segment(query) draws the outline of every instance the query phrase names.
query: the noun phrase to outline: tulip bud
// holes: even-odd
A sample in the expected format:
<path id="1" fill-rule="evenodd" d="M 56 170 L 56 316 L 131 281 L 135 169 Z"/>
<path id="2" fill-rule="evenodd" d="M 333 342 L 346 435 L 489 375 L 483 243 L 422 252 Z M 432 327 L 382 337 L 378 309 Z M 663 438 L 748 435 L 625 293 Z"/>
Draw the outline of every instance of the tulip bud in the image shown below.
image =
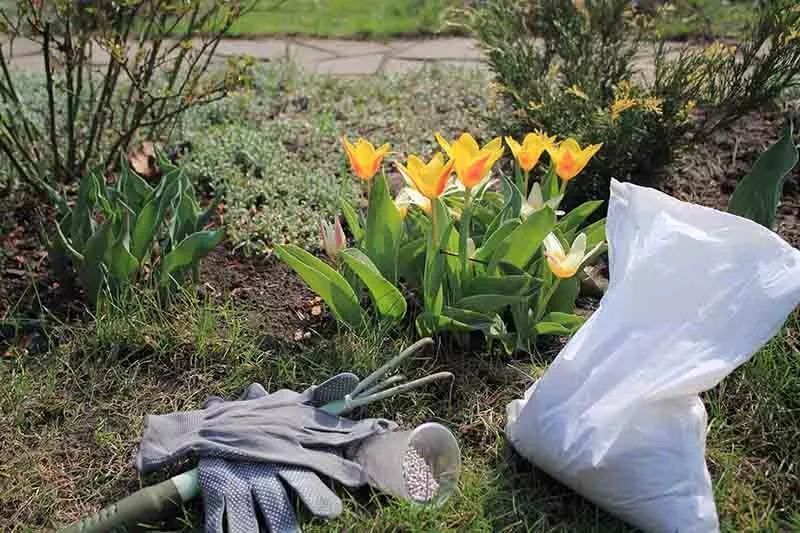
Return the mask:
<path id="1" fill-rule="evenodd" d="M 321 245 L 327 256 L 333 261 L 337 261 L 336 260 L 340 251 L 347 247 L 347 241 L 342 226 L 338 217 L 335 217 L 333 225 L 323 220 L 320 225 Z"/>

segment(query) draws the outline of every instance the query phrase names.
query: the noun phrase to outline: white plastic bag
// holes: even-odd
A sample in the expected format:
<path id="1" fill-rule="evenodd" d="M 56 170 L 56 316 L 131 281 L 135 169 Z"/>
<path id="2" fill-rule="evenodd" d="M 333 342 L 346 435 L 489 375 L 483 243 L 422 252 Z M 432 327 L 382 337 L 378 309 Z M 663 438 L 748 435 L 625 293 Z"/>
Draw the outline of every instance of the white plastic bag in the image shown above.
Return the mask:
<path id="1" fill-rule="evenodd" d="M 613 514 L 647 531 L 676 533 L 719 531 L 710 477 L 704 461 L 707 415 L 698 393 L 713 387 L 751 356 L 776 333 L 800 299 L 800 252 L 764 227 L 734 215 L 679 201 L 655 190 L 614 181 L 612 185 L 607 225 L 610 265 L 610 286 L 599 308 L 570 341 L 539 381 L 508 407 L 507 436 L 517 451 L 544 471 Z"/>

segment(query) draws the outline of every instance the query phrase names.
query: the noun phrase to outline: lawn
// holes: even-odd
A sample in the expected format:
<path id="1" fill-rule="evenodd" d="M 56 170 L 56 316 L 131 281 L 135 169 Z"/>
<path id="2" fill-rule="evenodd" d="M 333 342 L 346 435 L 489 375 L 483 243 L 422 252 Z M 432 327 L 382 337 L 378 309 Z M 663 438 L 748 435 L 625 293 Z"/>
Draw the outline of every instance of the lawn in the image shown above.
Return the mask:
<path id="1" fill-rule="evenodd" d="M 479 73 L 437 69 L 398 76 L 351 80 L 308 76 L 285 64 L 259 72 L 252 89 L 186 115 L 180 140 L 192 143 L 186 163 L 205 195 L 225 194 L 218 220 L 228 230 L 228 241 L 203 262 L 200 286 L 183 294 L 169 309 L 161 308 L 150 291 L 141 289 L 119 305 L 105 307 L 89 317 L 78 308 L 76 295 L 53 279 L 38 236 L 47 232 L 50 214 L 29 197 L 3 198 L 0 226 L 5 252 L 0 255 L 0 315 L 6 355 L 0 363 L 0 424 L 0 530 L 37 532 L 68 523 L 141 487 L 167 478 L 168 471 L 139 478 L 132 464 L 144 414 L 195 408 L 210 394 L 234 397 L 251 381 L 300 390 L 346 368 L 364 376 L 414 339 L 412 330 L 372 331 L 358 337 L 337 329 L 300 281 L 269 254 L 276 242 L 293 242 L 317 250 L 317 221 L 335 211 L 339 197 L 357 194 L 337 141 L 342 133 L 390 142 L 396 151 L 432 153 L 432 130 L 452 136 L 466 129 L 485 139 L 484 114 L 495 106 L 488 83 Z M 475 346 L 465 351 L 443 341 L 401 369 L 409 378 L 444 369 L 456 374 L 452 386 L 442 384 L 371 407 L 360 415 L 389 417 L 408 427 L 432 419 L 452 428 L 462 447 L 464 466 L 458 493 L 440 509 L 422 509 L 364 490 L 336 490 L 346 499 L 344 515 L 329 523 L 305 517 L 305 531 L 553 531 L 631 531 L 627 527 L 528 464 L 509 449 L 503 434 L 506 403 L 522 394 L 532 377 L 542 375 L 563 342 L 542 345 L 535 356 L 509 356 Z M 704 396 L 711 422 L 707 454 L 724 531 L 797 531 L 800 527 L 800 358 L 800 314 L 794 313 L 779 336 L 721 385 Z M 745 118 L 695 153 L 711 151 L 726 162 L 734 149 L 746 168 L 780 127 L 780 119 L 768 114 Z M 667 175 L 689 177 L 665 185 L 676 197 L 717 205 L 720 186 L 730 176 L 700 173 L 689 156 L 676 162 Z M 194 504 L 169 528 L 188 530 L 202 526 L 201 505 Z M 797 245 L 796 217 L 783 211 L 779 231 Z M 759 120 L 759 138 L 742 136 Z M 744 139 L 733 149 L 730 137 Z"/>
<path id="2" fill-rule="evenodd" d="M 379 0 L 368 2 L 353 0 L 295 0 L 291 1 L 269 0 L 257 0 L 254 9 L 235 24 L 229 33 L 233 36 L 275 35 L 306 35 L 325 37 L 350 37 L 384 39 L 391 37 L 434 34 L 447 29 L 443 25 L 446 8 L 455 4 L 452 0 Z"/>
<path id="3" fill-rule="evenodd" d="M 749 0 L 736 0 L 732 1 L 716 0 L 695 0 L 689 1 L 679 0 L 671 3 L 663 9 L 656 24 L 656 28 L 665 38 L 678 40 L 691 39 L 735 38 L 741 36 L 749 25 L 754 21 L 756 9 Z"/>

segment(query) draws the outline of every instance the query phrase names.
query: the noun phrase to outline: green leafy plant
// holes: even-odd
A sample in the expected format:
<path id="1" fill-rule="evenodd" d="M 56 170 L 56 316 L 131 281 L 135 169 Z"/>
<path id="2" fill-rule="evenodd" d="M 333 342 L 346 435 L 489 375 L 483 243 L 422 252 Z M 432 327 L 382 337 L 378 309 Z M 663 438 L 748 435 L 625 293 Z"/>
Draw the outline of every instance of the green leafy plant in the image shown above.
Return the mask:
<path id="1" fill-rule="evenodd" d="M 163 174 L 157 186 L 153 187 L 129 167 L 126 157 L 122 159 L 120 171 L 115 184 L 108 186 L 100 173 L 91 171 L 81 180 L 74 206 L 58 225 L 51 253 L 55 265 L 73 267 L 91 304 L 96 304 L 101 294 L 120 295 L 133 283 L 151 279 L 164 290 L 179 284 L 188 274 L 197 279 L 200 260 L 222 241 L 223 229 L 204 230 L 217 203 L 202 211 L 198 205 L 193 185 L 186 173 L 159 154 L 159 166 Z"/>
<path id="2" fill-rule="evenodd" d="M 247 62 L 231 61 L 226 69 L 212 68 L 213 55 L 220 41 L 233 24 L 252 6 L 252 2 L 218 2 L 159 0 L 131 0 L 123 2 L 45 1 L 19 0 L 0 4 L 0 32 L 10 37 L 0 42 L 0 150 L 9 161 L 21 180 L 63 204 L 54 185 L 80 179 L 92 167 L 110 168 L 117 154 L 137 140 L 167 139 L 185 110 L 218 100 L 245 81 Z M 21 90 L 20 79 L 12 69 L 15 47 L 20 40 L 36 46 L 43 57 L 46 94 L 46 103 L 34 109 Z"/>
<path id="3" fill-rule="evenodd" d="M 734 45 L 716 43 L 705 49 L 687 46 L 677 50 L 652 31 L 652 18 L 632 13 L 629 0 L 525 0 L 496 0 L 464 11 L 464 24 L 477 36 L 493 70 L 500 99 L 513 113 L 492 112 L 495 129 L 517 134 L 537 128 L 564 133 L 581 141 L 604 142 L 604 148 L 587 169 L 586 176 L 573 189 L 570 204 L 582 199 L 607 197 L 611 178 L 653 184 L 676 150 L 776 98 L 783 91 L 798 84 L 800 69 L 800 11 L 793 0 L 771 0 L 758 14 L 746 37 Z M 653 46 L 652 57 L 638 62 L 636 54 Z"/>
<path id="4" fill-rule="evenodd" d="M 773 229 L 785 178 L 798 162 L 798 148 L 794 141 L 793 130 L 793 125 L 790 121 L 782 132 L 780 139 L 760 156 L 749 173 L 740 180 L 729 202 L 728 210 L 733 213 L 750 219 L 768 228 Z"/>
<path id="5" fill-rule="evenodd" d="M 392 198 L 385 175 L 378 173 L 383 154 L 362 138 L 354 146 L 344 141 L 354 172 L 369 185 L 366 214 L 344 199 L 340 204 L 354 242 L 349 246 L 340 221 L 322 227 L 322 244 L 330 263 L 293 245 L 277 246 L 276 253 L 327 303 L 336 320 L 358 331 L 375 318 L 396 325 L 414 308 L 414 325 L 421 336 L 446 332 L 457 334 L 480 332 L 491 341 L 499 341 L 508 352 L 518 350 L 531 351 L 540 335 L 571 335 L 584 320 L 574 313 L 582 267 L 602 250 L 605 236 L 603 220 L 587 225 L 587 220 L 603 202 L 587 202 L 565 214 L 557 209 L 569 183 L 600 147 L 581 148 L 572 138 L 555 144 L 555 138 L 532 133 L 522 146 L 507 138 L 518 162 L 514 175 L 488 180 L 491 169 L 505 151 L 499 137 L 481 148 L 468 133 L 452 143 L 436 136 L 449 158 L 447 164 L 440 153 L 427 164 L 415 156 L 409 156 L 408 165 L 397 165 L 409 185 Z M 544 151 L 550 152 L 551 164 L 545 171 L 531 171 Z M 374 316 L 360 305 L 368 294 Z M 454 170 L 459 180 L 450 179 Z"/>

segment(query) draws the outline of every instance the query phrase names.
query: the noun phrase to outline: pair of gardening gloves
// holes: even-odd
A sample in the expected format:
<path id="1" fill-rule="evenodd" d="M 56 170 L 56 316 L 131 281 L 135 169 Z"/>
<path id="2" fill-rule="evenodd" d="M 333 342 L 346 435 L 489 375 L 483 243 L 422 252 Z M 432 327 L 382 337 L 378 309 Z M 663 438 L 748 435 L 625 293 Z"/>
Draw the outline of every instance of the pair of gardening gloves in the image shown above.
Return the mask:
<path id="1" fill-rule="evenodd" d="M 343 401 L 358 384 L 358 377 L 348 373 L 335 376 L 321 385 L 299 393 L 284 389 L 270 394 L 258 383 L 251 384 L 238 401 L 225 401 L 217 397 L 209 398 L 201 410 L 147 416 L 136 467 L 143 472 L 149 472 L 193 454 L 199 457 L 199 479 L 205 507 L 205 527 L 207 533 L 251 533 L 266 529 L 272 533 L 300 532 L 287 487 L 294 491 L 313 515 L 323 518 L 334 518 L 342 512 L 342 502 L 318 476 L 318 473 L 351 487 L 369 484 L 378 488 L 397 481 L 389 478 L 403 473 L 389 472 L 374 458 L 381 457 L 381 448 L 392 449 L 394 440 L 407 438 L 400 432 L 391 433 L 397 424 L 383 419 L 351 420 L 331 414 L 319 408 L 332 402 Z M 266 524 L 259 525 L 258 511 Z"/>

